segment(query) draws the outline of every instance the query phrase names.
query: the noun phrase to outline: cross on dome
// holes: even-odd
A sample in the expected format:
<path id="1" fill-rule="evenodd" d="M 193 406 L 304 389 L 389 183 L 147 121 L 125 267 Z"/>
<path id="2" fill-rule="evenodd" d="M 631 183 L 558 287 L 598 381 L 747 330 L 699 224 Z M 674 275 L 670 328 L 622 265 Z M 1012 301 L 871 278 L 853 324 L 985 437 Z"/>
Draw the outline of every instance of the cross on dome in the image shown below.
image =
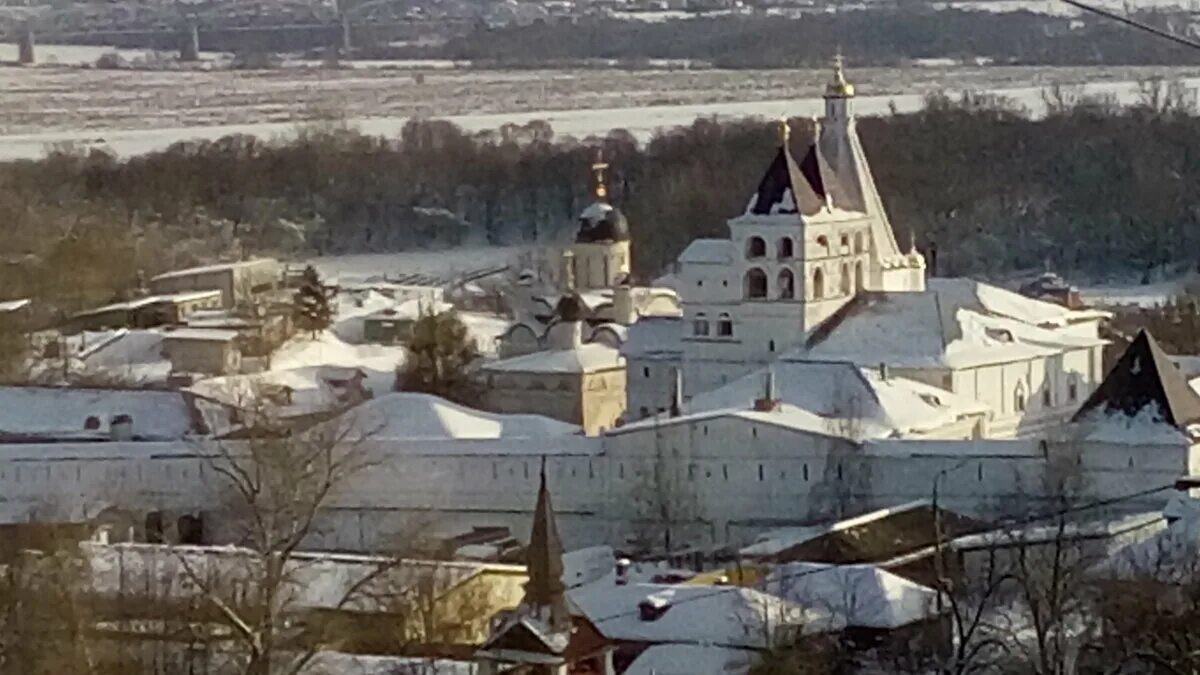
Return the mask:
<path id="1" fill-rule="evenodd" d="M 789 121 L 786 116 L 781 116 L 777 121 L 780 137 L 781 144 L 785 146 L 788 144 L 790 136 L 790 130 Z"/>
<path id="2" fill-rule="evenodd" d="M 839 47 L 833 61 L 834 71 L 832 80 L 827 84 L 826 97 L 832 97 L 848 98 L 854 96 L 854 86 L 847 82 L 844 71 L 844 58 Z"/>
<path id="3" fill-rule="evenodd" d="M 594 193 L 597 199 L 604 200 L 607 196 L 607 191 L 605 183 L 605 171 L 609 168 L 609 164 L 603 160 L 603 149 L 598 149 L 596 155 L 596 160 L 591 166 L 595 179 Z"/>

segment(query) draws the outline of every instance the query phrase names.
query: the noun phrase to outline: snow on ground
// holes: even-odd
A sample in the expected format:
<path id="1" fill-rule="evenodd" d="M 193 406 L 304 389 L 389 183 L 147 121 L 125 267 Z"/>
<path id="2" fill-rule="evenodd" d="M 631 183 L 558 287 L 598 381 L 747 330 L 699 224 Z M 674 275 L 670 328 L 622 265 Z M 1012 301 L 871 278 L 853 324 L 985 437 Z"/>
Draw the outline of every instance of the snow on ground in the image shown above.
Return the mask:
<path id="1" fill-rule="evenodd" d="M 1164 305 L 1173 299 L 1183 291 L 1183 283 L 1180 279 L 1144 285 L 1119 285 L 1086 287 L 1080 288 L 1081 298 L 1086 305 L 1105 307 L 1136 307 L 1151 308 Z"/>
<path id="2" fill-rule="evenodd" d="M 462 273 L 507 264 L 513 264 L 527 248 L 522 246 L 500 247 L 481 246 L 457 248 L 438 251 L 413 251 L 397 253 L 364 254 L 318 257 L 304 262 L 314 266 L 327 282 L 354 283 L 373 278 L 394 277 L 405 274 L 426 274 L 449 280 Z"/>

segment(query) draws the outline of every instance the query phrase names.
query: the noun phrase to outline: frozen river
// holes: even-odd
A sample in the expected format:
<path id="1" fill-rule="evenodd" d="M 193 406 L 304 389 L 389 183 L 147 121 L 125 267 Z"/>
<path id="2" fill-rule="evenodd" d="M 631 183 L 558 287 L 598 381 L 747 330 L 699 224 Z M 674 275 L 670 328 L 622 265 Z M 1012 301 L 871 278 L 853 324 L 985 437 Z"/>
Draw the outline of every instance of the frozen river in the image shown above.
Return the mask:
<path id="1" fill-rule="evenodd" d="M 735 118 L 746 117 L 777 118 L 784 115 L 805 117 L 819 115 L 824 105 L 819 97 L 672 105 L 650 105 L 568 110 L 544 110 L 467 115 L 451 115 L 443 117 L 470 131 L 494 129 L 509 123 L 523 124 L 533 120 L 546 120 L 559 136 L 567 135 L 580 138 L 604 134 L 615 128 L 625 129 L 641 140 L 649 139 L 656 131 L 690 124 L 699 117 Z M 8 134 L 0 136 L 0 161 L 39 158 L 53 145 L 65 143 L 106 148 L 121 156 L 130 156 L 164 149 L 174 143 L 189 140 L 211 140 L 235 133 L 251 134 L 267 138 L 287 137 L 295 133 L 298 124 L 294 120 L 235 124 L 168 126 L 153 128 L 98 129 Z M 922 95 L 859 96 L 855 104 L 860 115 L 887 114 L 891 108 L 904 113 L 918 110 L 924 104 Z M 367 135 L 397 136 L 409 117 L 396 116 L 350 117 L 348 123 Z M 984 90 L 1012 98 L 1035 115 L 1043 114 L 1042 85 Z M 1132 81 L 1111 81 L 1088 85 L 1083 89 L 1086 94 L 1110 94 L 1123 104 L 1138 102 L 1137 84 Z M 1200 76 L 1181 80 L 1190 88 L 1200 87 Z M 956 93 L 954 87 L 947 87 L 947 92 Z"/>

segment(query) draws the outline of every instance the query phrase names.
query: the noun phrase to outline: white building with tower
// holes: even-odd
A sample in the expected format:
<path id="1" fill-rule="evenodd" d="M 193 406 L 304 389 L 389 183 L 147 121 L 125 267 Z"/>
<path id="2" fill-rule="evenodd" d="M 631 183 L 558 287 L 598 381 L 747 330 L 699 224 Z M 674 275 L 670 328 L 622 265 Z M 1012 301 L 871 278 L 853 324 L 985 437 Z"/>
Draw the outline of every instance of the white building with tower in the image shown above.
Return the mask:
<path id="1" fill-rule="evenodd" d="M 743 212 L 728 221 L 729 238 L 694 240 L 679 256 L 675 277 L 683 308 L 683 320 L 646 322 L 631 327 L 622 348 L 628 363 L 627 421 L 669 409 L 677 370 L 681 372 L 684 400 L 719 387 L 777 360 L 843 362 L 863 367 L 880 368 L 988 404 L 993 410 L 990 435 L 1022 435 L 1064 421 L 1101 379 L 1099 324 L 1104 312 L 1074 311 L 968 279 L 927 279 L 925 258 L 912 245 L 902 252 L 877 189 L 854 122 L 854 91 L 838 58 L 826 89 L 824 117 L 814 122 L 814 136 L 802 155 L 793 155 L 786 121 L 780 123 L 781 144 Z"/>

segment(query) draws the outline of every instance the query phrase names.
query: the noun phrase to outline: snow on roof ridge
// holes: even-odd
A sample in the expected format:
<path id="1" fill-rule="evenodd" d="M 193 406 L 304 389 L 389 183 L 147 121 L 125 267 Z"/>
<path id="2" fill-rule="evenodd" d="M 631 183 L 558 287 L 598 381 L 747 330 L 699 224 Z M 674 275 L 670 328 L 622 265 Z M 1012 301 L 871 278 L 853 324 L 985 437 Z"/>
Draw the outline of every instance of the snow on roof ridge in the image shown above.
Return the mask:
<path id="1" fill-rule="evenodd" d="M 165 272 L 152 277 L 151 281 L 167 279 L 198 274 L 229 270 L 267 263 L 278 264 L 277 259 L 266 257 L 257 257 L 246 260 L 223 262 L 197 266 Z"/>

